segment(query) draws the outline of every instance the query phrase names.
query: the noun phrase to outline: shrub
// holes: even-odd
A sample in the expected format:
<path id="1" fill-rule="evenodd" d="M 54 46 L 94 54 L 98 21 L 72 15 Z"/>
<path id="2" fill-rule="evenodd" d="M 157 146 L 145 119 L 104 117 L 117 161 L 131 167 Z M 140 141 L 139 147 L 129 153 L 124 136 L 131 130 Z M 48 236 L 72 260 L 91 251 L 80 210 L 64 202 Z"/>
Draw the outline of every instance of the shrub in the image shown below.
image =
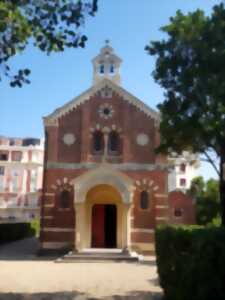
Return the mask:
<path id="1" fill-rule="evenodd" d="M 220 227 L 211 227 L 205 228 L 197 226 L 192 226 L 180 227 L 170 226 L 157 228 L 156 233 L 156 250 L 158 271 L 161 287 L 163 288 L 165 296 L 167 300 L 225 300 L 225 229 Z"/>
<path id="2" fill-rule="evenodd" d="M 34 235 L 35 233 L 34 229 L 32 229 L 30 224 L 28 223 L 9 223 L 7 224 L 0 224 L 0 244 L 2 244 L 8 242 L 13 241 L 27 237 Z"/>
<path id="3" fill-rule="evenodd" d="M 31 227 L 34 231 L 35 233 L 34 235 L 38 238 L 40 234 L 40 221 L 39 219 L 35 219 L 31 221 Z"/>

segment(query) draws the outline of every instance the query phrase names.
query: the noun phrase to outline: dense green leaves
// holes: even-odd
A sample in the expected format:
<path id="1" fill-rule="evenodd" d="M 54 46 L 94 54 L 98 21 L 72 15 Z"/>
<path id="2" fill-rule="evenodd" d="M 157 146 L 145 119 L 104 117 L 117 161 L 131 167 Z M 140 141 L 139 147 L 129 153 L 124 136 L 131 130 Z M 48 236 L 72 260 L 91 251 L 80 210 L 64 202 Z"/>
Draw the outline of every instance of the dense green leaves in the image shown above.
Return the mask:
<path id="1" fill-rule="evenodd" d="M 206 151 L 210 148 L 214 149 L 219 156 L 221 153 L 221 148 L 225 143 L 225 132 L 223 129 L 225 125 L 225 74 L 224 70 L 225 66 L 225 10 L 223 5 L 215 6 L 211 17 L 206 17 L 201 10 L 185 15 L 178 11 L 175 17 L 171 18 L 171 23 L 161 29 L 168 34 L 168 40 L 153 42 L 145 49 L 152 55 L 157 55 L 156 67 L 153 73 L 154 78 L 165 90 L 165 101 L 159 107 L 162 117 L 161 129 L 162 137 L 161 149 L 166 151 L 170 148 L 180 153 L 183 149 L 189 149 L 200 152 Z"/>
<path id="2" fill-rule="evenodd" d="M 29 75 L 27 69 L 21 70 L 16 75 L 12 76 L 9 68 L 8 61 L 11 57 L 24 50 L 30 40 L 40 50 L 49 54 L 53 52 L 60 52 L 68 48 L 84 47 L 87 37 L 79 32 L 79 28 L 84 26 L 87 15 L 93 16 L 97 10 L 97 0 L 38 0 L 19 0 L 15 1 L 11 0 L 0 0 L 0 81 L 4 75 L 11 79 L 11 86 L 22 86 L 23 83 L 28 83 L 27 76 Z"/>
<path id="3" fill-rule="evenodd" d="M 221 213 L 220 211 L 219 192 L 219 181 L 214 179 L 209 179 L 208 181 L 204 181 L 203 177 L 197 177 L 192 180 L 191 186 L 188 192 L 195 200 L 196 202 L 196 215 L 197 223 L 201 225 L 213 224 L 217 219 L 219 221 Z"/>
<path id="4" fill-rule="evenodd" d="M 156 246 L 157 264 L 160 283 L 165 295 L 165 299 L 170 300 L 210 300 L 214 299 L 219 300 L 224 300 L 225 288 L 224 282 L 225 276 L 225 229 L 213 227 L 204 228 L 193 226 L 181 227 L 165 227 L 157 228 L 155 237 L 156 241 Z"/>
<path id="5" fill-rule="evenodd" d="M 184 150 L 205 154 L 210 163 L 215 167 L 215 160 L 209 155 L 212 153 L 220 158 L 220 167 L 217 171 L 220 178 L 220 189 L 223 225 L 225 225 L 225 183 L 222 168 L 225 163 L 225 61 L 225 11 L 224 4 L 214 6 L 211 16 L 205 16 L 203 12 L 199 10 L 186 15 L 179 11 L 175 16 L 170 19 L 170 23 L 161 30 L 168 35 L 166 40 L 152 42 L 145 48 L 150 55 L 156 56 L 156 65 L 153 74 L 154 78 L 165 90 L 164 94 L 165 98 L 164 102 L 158 106 L 161 113 L 161 123 L 160 127 L 161 137 L 161 144 L 157 151 L 169 152 L 173 151 L 180 153 Z"/>

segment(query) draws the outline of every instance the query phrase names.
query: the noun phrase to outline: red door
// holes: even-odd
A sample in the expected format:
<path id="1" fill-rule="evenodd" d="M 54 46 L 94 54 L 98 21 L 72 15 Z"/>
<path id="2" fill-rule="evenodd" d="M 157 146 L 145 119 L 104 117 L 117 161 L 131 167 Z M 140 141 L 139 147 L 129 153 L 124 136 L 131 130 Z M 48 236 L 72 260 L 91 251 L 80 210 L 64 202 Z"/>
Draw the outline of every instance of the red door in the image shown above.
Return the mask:
<path id="1" fill-rule="evenodd" d="M 92 211 L 92 247 L 99 248 L 104 248 L 105 246 L 105 205 L 99 204 L 97 204 L 93 206 Z"/>

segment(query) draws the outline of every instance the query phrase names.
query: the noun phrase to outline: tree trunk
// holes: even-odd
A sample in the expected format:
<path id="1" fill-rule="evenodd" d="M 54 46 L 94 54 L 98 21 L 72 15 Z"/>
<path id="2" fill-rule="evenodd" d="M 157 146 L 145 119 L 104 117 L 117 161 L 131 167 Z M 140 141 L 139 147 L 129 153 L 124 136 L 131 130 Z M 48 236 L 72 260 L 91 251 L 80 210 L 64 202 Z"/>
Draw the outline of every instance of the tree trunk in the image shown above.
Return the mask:
<path id="1" fill-rule="evenodd" d="M 220 162 L 220 196 L 221 210 L 222 226 L 225 226 L 225 171 L 224 173 L 225 165 L 225 148 L 222 152 Z"/>

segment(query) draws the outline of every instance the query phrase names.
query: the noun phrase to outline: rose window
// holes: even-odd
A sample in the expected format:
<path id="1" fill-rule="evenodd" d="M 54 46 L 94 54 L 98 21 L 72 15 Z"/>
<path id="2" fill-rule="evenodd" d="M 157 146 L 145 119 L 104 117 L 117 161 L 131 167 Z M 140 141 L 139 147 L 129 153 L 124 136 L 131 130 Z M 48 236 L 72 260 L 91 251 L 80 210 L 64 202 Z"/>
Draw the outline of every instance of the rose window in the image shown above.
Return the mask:
<path id="1" fill-rule="evenodd" d="M 112 118 L 114 111 L 112 105 L 111 105 L 107 103 L 100 105 L 99 109 L 98 111 L 101 118 L 106 119 Z"/>

